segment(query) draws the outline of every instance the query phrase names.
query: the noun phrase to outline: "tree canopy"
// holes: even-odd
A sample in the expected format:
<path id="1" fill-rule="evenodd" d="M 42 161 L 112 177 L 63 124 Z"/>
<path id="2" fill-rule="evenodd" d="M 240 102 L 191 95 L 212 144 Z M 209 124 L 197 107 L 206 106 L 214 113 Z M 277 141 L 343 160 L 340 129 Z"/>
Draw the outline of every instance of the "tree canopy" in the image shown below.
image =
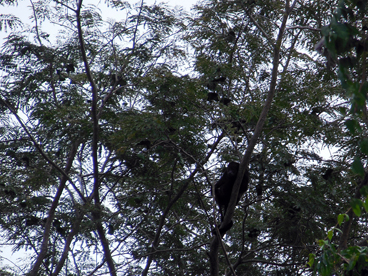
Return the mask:
<path id="1" fill-rule="evenodd" d="M 0 275 L 112 275 L 344 275 L 368 275 L 367 234 L 368 188 L 367 52 L 368 8 L 363 0 L 332 1 L 244 0 L 225 1 L 205 0 L 197 3 L 190 12 L 162 3 L 147 5 L 142 1 L 134 5 L 120 0 L 105 0 L 105 9 L 79 1 L 29 1 L 32 26 L 28 27 L 14 14 L 0 14 L 0 31 L 7 35 L 0 52 L 0 230 L 2 244 L 28 255 L 15 266 L 1 266 Z M 227 210 L 222 219 L 214 197 L 213 187 L 225 172 L 230 161 L 240 164 Z M 237 197 L 245 174 L 250 176 L 247 190 L 238 203 Z M 108 11 L 120 14 L 119 19 L 104 19 Z M 0 1 L 0 6 L 17 5 L 17 0 Z M 232 222 L 233 226 L 224 234 L 218 230 Z"/>

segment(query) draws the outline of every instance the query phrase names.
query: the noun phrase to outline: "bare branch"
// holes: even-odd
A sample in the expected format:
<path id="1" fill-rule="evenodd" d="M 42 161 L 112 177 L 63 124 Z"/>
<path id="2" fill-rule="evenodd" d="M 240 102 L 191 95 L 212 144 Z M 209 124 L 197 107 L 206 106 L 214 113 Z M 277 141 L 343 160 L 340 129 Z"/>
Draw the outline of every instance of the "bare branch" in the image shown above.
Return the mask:
<path id="1" fill-rule="evenodd" d="M 94 186 L 92 195 L 94 199 L 95 209 L 92 213 L 100 239 L 111 276 L 116 276 L 116 270 L 109 246 L 101 221 L 101 208 L 99 191 L 100 187 L 99 173 L 98 160 L 98 140 L 99 124 L 97 104 L 98 98 L 98 89 L 96 84 L 92 76 L 91 70 L 88 61 L 86 52 L 81 23 L 81 18 L 80 16 L 82 5 L 83 0 L 79 0 L 77 7 L 76 13 L 79 42 L 81 49 L 81 53 L 83 62 L 85 67 L 86 73 L 92 89 L 92 99 L 91 114 L 93 125 L 92 150 L 93 167 L 94 181 Z"/>
<path id="2" fill-rule="evenodd" d="M 301 30 L 305 29 L 309 30 L 316 31 L 320 32 L 322 30 L 318 28 L 314 28 L 309 26 L 290 26 L 292 27 L 287 27 L 286 30 L 297 29 L 301 29 Z"/>

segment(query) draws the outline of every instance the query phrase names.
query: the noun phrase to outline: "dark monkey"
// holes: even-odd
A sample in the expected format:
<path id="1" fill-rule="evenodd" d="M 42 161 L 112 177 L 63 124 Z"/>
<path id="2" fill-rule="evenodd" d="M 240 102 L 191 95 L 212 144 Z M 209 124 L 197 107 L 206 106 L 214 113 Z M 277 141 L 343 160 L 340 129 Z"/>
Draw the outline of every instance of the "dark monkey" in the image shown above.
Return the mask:
<path id="1" fill-rule="evenodd" d="M 215 185 L 214 190 L 216 203 L 218 204 L 220 209 L 221 219 L 223 221 L 225 215 L 230 201 L 231 199 L 231 195 L 234 184 L 236 180 L 239 169 L 239 163 L 235 162 L 230 162 L 225 170 L 224 174 L 222 176 L 219 180 Z M 236 205 L 239 202 L 242 196 L 246 191 L 248 187 L 249 178 L 249 174 L 248 169 L 244 174 L 237 198 Z M 220 233 L 223 234 L 232 227 L 232 221 L 230 224 L 220 229 Z M 224 210 L 224 212 L 221 211 Z"/>
<path id="2" fill-rule="evenodd" d="M 332 177 L 333 171 L 333 169 L 332 168 L 328 168 L 322 177 L 326 180 L 328 180 Z"/>

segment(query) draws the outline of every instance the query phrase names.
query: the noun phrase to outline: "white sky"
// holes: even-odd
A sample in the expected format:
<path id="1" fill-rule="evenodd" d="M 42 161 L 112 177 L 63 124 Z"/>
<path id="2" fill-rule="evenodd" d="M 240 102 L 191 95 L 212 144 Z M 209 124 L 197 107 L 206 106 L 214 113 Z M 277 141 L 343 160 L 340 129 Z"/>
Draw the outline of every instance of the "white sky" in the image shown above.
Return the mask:
<path id="1" fill-rule="evenodd" d="M 12 14 L 18 17 L 23 23 L 27 23 L 31 24 L 29 19 L 31 12 L 31 0 L 18 0 L 18 5 L 14 6 L 0 6 L 0 14 Z M 104 0 L 84 0 L 83 4 L 85 5 L 92 4 L 98 7 L 101 11 L 104 20 L 108 19 L 112 19 L 116 18 L 117 22 L 119 19 L 119 15 L 121 15 L 121 12 L 117 11 L 116 12 L 112 9 L 107 7 Z M 151 5 L 155 3 L 165 3 L 172 7 L 179 6 L 183 7 L 186 11 L 190 11 L 190 9 L 200 0 L 144 0 L 145 4 Z M 0 31 L 0 46 L 1 46 L 6 36 L 9 35 L 10 30 L 8 28 L 8 32 L 3 31 L 5 30 Z M 52 33 L 52 28 L 51 24 L 49 29 L 46 23 L 42 26 L 47 28 L 42 29 L 48 33 Z M 141 3 L 141 1 L 137 0 L 127 0 L 133 7 L 134 4 Z M 33 4 L 37 2 L 37 0 L 33 0 Z"/>

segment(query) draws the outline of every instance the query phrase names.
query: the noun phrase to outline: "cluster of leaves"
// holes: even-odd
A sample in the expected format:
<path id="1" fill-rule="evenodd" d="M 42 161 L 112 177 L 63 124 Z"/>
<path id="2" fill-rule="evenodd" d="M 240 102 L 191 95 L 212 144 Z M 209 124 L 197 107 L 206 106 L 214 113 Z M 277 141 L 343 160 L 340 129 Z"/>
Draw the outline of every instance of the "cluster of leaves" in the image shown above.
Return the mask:
<path id="1" fill-rule="evenodd" d="M 366 157 L 365 97 L 365 67 L 364 20 L 365 6 L 357 2 L 315 1 L 311 3 L 267 0 L 247 1 L 206 1 L 198 4 L 190 15 L 162 4 L 147 6 L 143 2 L 134 6 L 115 0 L 106 2 L 110 8 L 127 14 L 120 22 L 105 22 L 98 8 L 73 1 L 38 2 L 32 8 L 34 27 L 30 30 L 14 30 L 7 38 L 0 54 L 1 73 L 0 92 L 0 226 L 2 238 L 15 249 L 31 252 L 20 271 L 14 268 L 14 275 L 30 271 L 29 275 L 185 275 L 214 275 L 234 269 L 237 275 L 306 275 L 318 272 L 322 275 L 365 269 L 366 246 L 340 246 L 346 243 L 353 244 L 365 238 L 366 214 L 360 211 L 366 206 L 365 173 L 363 164 Z M 211 270 L 213 230 L 219 219 L 210 188 L 221 175 L 228 162 L 241 160 L 255 136 L 259 134 L 249 160 L 250 181 L 248 190 L 233 216 L 234 226 L 221 241 L 217 274 Z M 62 26 L 55 44 L 39 23 L 42 19 Z M 259 135 L 260 116 L 270 98 L 270 90 L 275 92 Z M 321 37 L 321 31 L 326 38 L 320 54 L 311 54 Z M 17 27 L 18 21 L 7 22 L 9 17 L 0 17 L 0 26 Z M 322 146 L 336 152 L 328 157 L 317 152 Z M 325 241 L 326 229 L 338 229 L 339 225 L 349 225 L 349 230 L 329 231 Z M 331 13 L 337 6 L 337 14 Z"/>
<path id="2" fill-rule="evenodd" d="M 351 171 L 355 176 L 356 186 L 349 197 L 350 208 L 343 213 L 338 215 L 337 225 L 329 229 L 326 240 L 320 240 L 319 245 L 322 251 L 320 255 L 310 254 L 309 266 L 314 267 L 314 272 L 323 275 L 366 275 L 368 271 L 367 267 L 368 263 L 366 236 L 365 232 L 356 227 L 360 225 L 364 225 L 366 214 L 368 210 L 367 191 L 368 179 L 366 168 L 368 149 L 366 114 L 367 83 L 366 78 L 366 38 L 367 24 L 365 16 L 368 8 L 365 1 L 340 1 L 333 15 L 329 24 L 321 29 L 324 36 L 324 48 L 323 53 L 327 58 L 329 63 L 338 66 L 338 76 L 345 94 L 348 98 L 350 103 L 350 109 L 343 108 L 339 110 L 345 117 L 344 123 L 352 139 L 348 146 L 350 151 Z M 333 238 L 336 230 L 341 240 Z"/>

